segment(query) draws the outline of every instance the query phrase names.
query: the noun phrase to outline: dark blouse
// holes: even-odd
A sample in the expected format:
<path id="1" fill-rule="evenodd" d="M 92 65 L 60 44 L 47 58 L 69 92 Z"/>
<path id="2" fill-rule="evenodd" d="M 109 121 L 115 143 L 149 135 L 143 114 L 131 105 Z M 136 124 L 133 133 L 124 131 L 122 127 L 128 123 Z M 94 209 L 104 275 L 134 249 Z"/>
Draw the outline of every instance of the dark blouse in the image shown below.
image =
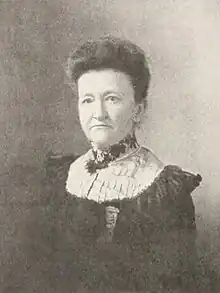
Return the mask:
<path id="1" fill-rule="evenodd" d="M 201 180 L 201 176 L 192 174 L 184 171 L 178 167 L 169 165 L 164 168 L 149 187 L 133 199 L 114 200 L 110 204 L 120 210 L 112 239 L 109 242 L 105 222 L 105 208 L 110 202 L 98 203 L 94 201 L 71 195 L 65 190 L 65 184 L 69 167 L 75 157 L 64 157 L 50 158 L 46 164 L 46 173 L 41 204 L 32 215 L 32 220 L 29 225 L 28 233 L 30 241 L 27 250 L 32 263 L 36 262 L 36 272 L 45 283 L 56 292 L 68 293 L 79 292 L 189 292 L 202 292 L 201 285 L 201 265 L 198 260 L 195 244 L 196 235 L 195 210 L 191 195 L 192 191 L 198 186 Z"/>

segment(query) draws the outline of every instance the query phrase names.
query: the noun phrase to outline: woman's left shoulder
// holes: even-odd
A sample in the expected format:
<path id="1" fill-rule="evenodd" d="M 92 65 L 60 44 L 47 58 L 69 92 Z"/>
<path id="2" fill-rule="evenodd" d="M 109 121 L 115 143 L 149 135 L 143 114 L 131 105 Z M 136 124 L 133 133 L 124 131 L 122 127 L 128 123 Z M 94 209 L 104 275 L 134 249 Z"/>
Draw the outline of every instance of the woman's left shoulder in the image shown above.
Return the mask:
<path id="1" fill-rule="evenodd" d="M 145 163 L 145 171 L 152 170 L 154 171 L 155 177 L 153 183 L 159 190 L 168 190 L 170 194 L 173 190 L 173 194 L 178 194 L 182 190 L 186 191 L 190 193 L 200 185 L 202 178 L 200 174 L 196 174 L 190 171 L 185 170 L 181 167 L 177 165 L 169 164 L 164 164 L 154 153 L 154 152 L 145 147 L 141 147 L 141 154 L 142 158 Z"/>
<path id="2" fill-rule="evenodd" d="M 155 179 L 165 166 L 161 160 L 149 149 L 143 146 L 141 146 L 136 158 L 138 160 L 139 164 L 139 168 L 137 174 L 137 176 L 142 178 L 143 177 L 144 182 L 149 181 L 149 182 Z M 150 181 L 145 178 L 146 176 L 149 177 L 149 174 L 151 179 Z"/>
<path id="3" fill-rule="evenodd" d="M 155 181 L 157 185 L 162 186 L 166 184 L 168 188 L 170 193 L 174 194 L 178 194 L 182 191 L 190 193 L 196 189 L 200 184 L 202 180 L 202 178 L 200 174 L 196 174 L 192 172 L 187 171 L 177 165 L 165 165 L 163 169 L 159 174 Z"/>
<path id="4" fill-rule="evenodd" d="M 145 163 L 146 166 L 149 167 L 153 168 L 158 171 L 162 170 L 165 166 L 163 162 L 159 159 L 153 151 L 146 147 L 142 146 L 141 145 L 140 155 Z"/>

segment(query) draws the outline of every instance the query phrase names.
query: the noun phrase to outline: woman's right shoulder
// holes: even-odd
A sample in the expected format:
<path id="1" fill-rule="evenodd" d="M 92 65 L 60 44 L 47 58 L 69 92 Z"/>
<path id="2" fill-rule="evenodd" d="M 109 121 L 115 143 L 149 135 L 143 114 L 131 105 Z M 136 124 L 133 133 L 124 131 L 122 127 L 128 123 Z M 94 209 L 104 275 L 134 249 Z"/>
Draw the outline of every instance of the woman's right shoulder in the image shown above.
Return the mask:
<path id="1" fill-rule="evenodd" d="M 67 168 L 75 161 L 81 156 L 73 154 L 69 154 L 67 155 L 50 153 L 46 158 L 44 165 L 44 169 L 45 169 L 47 175 L 50 177 L 55 173 L 57 173 L 57 170 L 61 170 L 61 169 L 65 170 Z"/>
<path id="2" fill-rule="evenodd" d="M 52 200 L 58 196 L 58 194 L 63 194 L 65 190 L 64 187 L 70 165 L 77 160 L 79 156 L 74 154 L 59 154 L 51 153 L 46 156 L 46 157 L 44 161 L 41 179 L 41 184 L 40 188 L 41 190 L 41 194 L 40 201 L 47 202 L 51 203 L 51 199 Z"/>

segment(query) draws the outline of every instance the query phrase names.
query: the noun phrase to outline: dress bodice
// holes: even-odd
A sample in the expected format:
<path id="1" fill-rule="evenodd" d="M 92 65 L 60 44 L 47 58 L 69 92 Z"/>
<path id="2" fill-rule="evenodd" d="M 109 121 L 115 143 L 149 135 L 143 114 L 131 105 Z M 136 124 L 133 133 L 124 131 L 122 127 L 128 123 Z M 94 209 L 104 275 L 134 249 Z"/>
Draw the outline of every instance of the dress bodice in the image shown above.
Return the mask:
<path id="1" fill-rule="evenodd" d="M 171 292 L 179 288 L 187 288 L 187 292 L 197 292 L 196 286 L 196 263 L 195 240 L 196 235 L 195 210 L 191 193 L 200 183 L 202 177 L 184 171 L 177 166 L 165 166 L 146 148 L 141 147 L 126 155 L 121 157 L 106 168 L 98 170 L 92 175 L 87 172 L 84 164 L 92 154 L 89 152 L 74 161 L 70 158 L 50 160 L 47 175 L 45 182 L 46 204 L 41 211 L 41 215 L 34 230 L 39 229 L 41 237 L 41 245 L 31 251 L 41 250 L 41 259 L 49 263 L 50 271 L 49 277 L 51 281 L 58 278 L 58 282 L 52 281 L 63 292 L 77 292 L 78 288 L 86 288 L 93 292 L 102 292 L 108 288 L 110 292 L 128 291 L 139 292 Z M 114 228 L 110 227 L 106 215 L 106 211 L 111 215 L 113 207 L 113 216 Z M 117 209 L 117 218 L 115 212 L 114 208 Z M 66 291 L 61 288 L 65 285 Z"/>

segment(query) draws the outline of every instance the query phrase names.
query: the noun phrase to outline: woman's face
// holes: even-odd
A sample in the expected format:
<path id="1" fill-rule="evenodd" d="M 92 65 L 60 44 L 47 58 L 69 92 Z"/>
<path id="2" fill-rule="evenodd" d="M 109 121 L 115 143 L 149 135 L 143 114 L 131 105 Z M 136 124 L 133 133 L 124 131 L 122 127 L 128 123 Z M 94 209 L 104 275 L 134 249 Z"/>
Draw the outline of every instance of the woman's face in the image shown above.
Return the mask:
<path id="1" fill-rule="evenodd" d="M 100 149 L 103 149 L 122 140 L 129 133 L 133 130 L 134 124 L 133 118 L 135 113 L 139 113 L 143 111 L 143 106 L 135 104 L 135 93 L 129 76 L 122 72 L 116 71 L 112 69 L 105 69 L 101 70 L 92 70 L 85 73 L 78 79 L 78 109 L 81 126 L 87 138 L 92 142 L 94 146 Z"/>

